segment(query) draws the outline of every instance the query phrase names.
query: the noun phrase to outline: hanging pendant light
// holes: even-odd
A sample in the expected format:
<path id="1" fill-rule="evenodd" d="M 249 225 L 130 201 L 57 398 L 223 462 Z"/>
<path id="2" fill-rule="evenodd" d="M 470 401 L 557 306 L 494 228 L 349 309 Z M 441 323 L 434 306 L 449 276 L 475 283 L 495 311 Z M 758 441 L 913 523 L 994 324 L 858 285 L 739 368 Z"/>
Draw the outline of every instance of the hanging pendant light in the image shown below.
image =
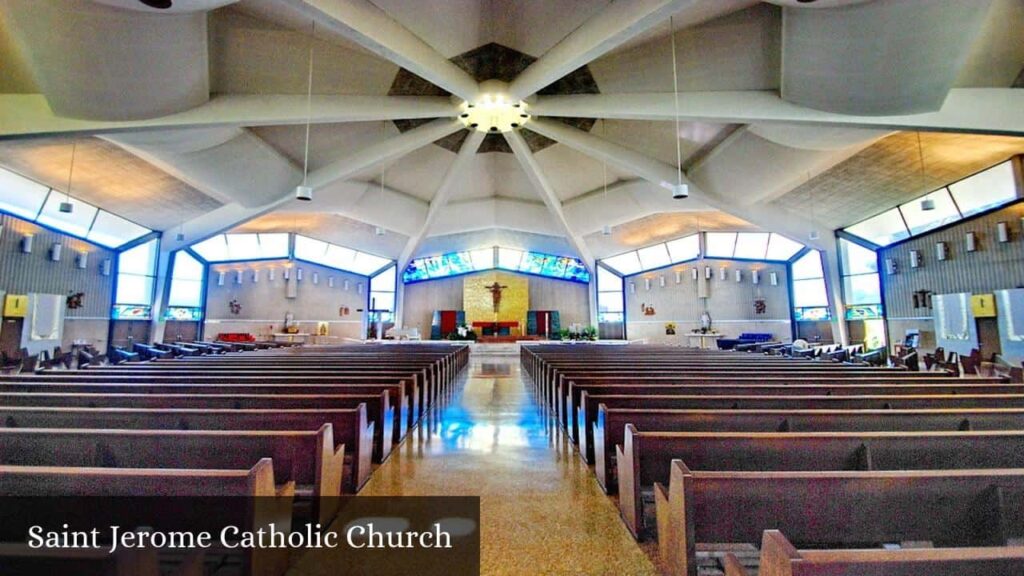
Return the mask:
<path id="1" fill-rule="evenodd" d="M 72 203 L 70 194 L 71 190 L 74 165 L 77 145 L 77 141 L 73 141 L 71 160 L 69 170 L 69 174 L 65 200 L 59 204 L 59 212 L 68 214 L 73 213 L 74 207 Z"/>
<path id="2" fill-rule="evenodd" d="M 381 206 L 385 206 L 385 176 L 387 169 L 386 164 L 382 169 L 380 177 L 379 200 Z M 383 236 L 386 234 L 386 230 L 380 226 L 375 226 L 375 234 L 378 236 Z M 382 136 L 386 137 L 387 127 L 387 121 L 385 120 L 382 124 Z"/>
<path id="3" fill-rule="evenodd" d="M 684 199 L 689 196 L 688 185 L 683 182 L 682 160 L 680 130 L 679 97 L 676 48 L 673 18 L 669 16 L 672 56 L 674 95 L 675 131 L 674 138 L 676 143 L 677 161 L 677 182 L 672 188 L 672 197 L 675 199 Z"/>
<path id="4" fill-rule="evenodd" d="M 926 178 L 922 144 L 920 132 L 919 130 L 917 133 L 917 140 L 919 156 L 919 163 L 920 185 L 922 189 L 925 187 Z M 920 201 L 920 207 L 922 211 L 931 211 L 935 209 L 936 205 L 934 199 L 926 197 Z"/>
<path id="5" fill-rule="evenodd" d="M 603 187 L 603 195 L 605 206 L 607 206 L 608 190 L 607 165 L 606 160 L 602 159 Z M 605 224 L 602 228 L 602 235 L 609 236 L 613 233 L 610 225 Z M 605 124 L 606 120 L 602 119 L 602 127 L 601 134 L 602 138 L 605 137 Z"/>
<path id="6" fill-rule="evenodd" d="M 315 38 L 315 21 L 313 21 L 310 39 L 308 65 L 306 125 L 305 130 L 305 143 L 303 173 L 303 179 L 302 184 L 296 187 L 295 191 L 296 199 L 302 201 L 311 201 L 313 197 L 313 188 L 308 185 L 308 165 L 310 134 L 311 116 L 311 105 L 313 74 L 313 65 Z"/>

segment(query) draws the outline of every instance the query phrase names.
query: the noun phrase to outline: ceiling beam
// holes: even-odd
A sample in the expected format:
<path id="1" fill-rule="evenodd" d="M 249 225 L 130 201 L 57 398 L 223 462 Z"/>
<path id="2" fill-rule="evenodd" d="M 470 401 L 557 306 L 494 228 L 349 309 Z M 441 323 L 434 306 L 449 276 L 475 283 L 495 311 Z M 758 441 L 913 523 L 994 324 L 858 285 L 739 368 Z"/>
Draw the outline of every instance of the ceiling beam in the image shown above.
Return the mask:
<path id="1" fill-rule="evenodd" d="M 456 119 L 441 118 L 423 125 L 381 142 L 364 147 L 354 154 L 337 160 L 309 173 L 308 178 L 308 185 L 314 188 L 321 188 L 333 182 L 346 179 L 377 165 L 397 159 L 436 140 L 463 129 L 463 124 Z"/>
<path id="2" fill-rule="evenodd" d="M 527 177 L 536 190 L 565 235 L 589 269 L 593 269 L 595 261 L 584 239 L 573 231 L 563 211 L 561 202 L 524 139 L 516 129 L 503 134 L 512 149 L 515 156 Z"/>
<path id="3" fill-rule="evenodd" d="M 941 109 L 935 112 L 894 116 L 855 116 L 815 110 L 785 101 L 774 91 L 683 92 L 679 99 L 679 115 L 682 120 L 742 124 L 774 122 L 871 128 L 890 130 L 924 130 L 977 133 L 1018 136 L 1024 134 L 1024 90 L 997 88 L 957 88 L 950 91 Z M 636 120 L 672 120 L 675 116 L 672 93 L 626 93 L 614 94 L 543 96 L 531 105 L 531 112 L 537 116 L 602 118 Z"/>
<path id="4" fill-rule="evenodd" d="M 654 183 L 665 189 L 662 193 L 669 194 L 668 189 L 677 182 L 678 174 L 676 167 L 638 152 L 563 123 L 534 117 L 527 125 L 528 129 L 624 171 Z M 829 236 L 821 225 L 789 211 L 764 203 L 742 205 L 727 198 L 723 194 L 702 189 L 699 182 L 692 181 L 684 174 L 681 180 L 689 186 L 690 197 L 716 209 L 743 219 L 766 230 L 779 232 L 815 248 L 821 248 L 825 241 L 820 239 L 816 241 L 807 240 L 811 231 L 819 231 L 821 238 Z"/>
<path id="5" fill-rule="evenodd" d="M 479 92 L 478 84 L 474 78 L 368 0 L 281 0 L 287 4 L 299 9 L 320 24 L 384 58 L 467 101 L 475 101 Z"/>
<path id="6" fill-rule="evenodd" d="M 476 156 L 477 151 L 483 141 L 486 134 L 474 129 L 465 140 L 455 160 L 449 167 L 441 183 L 430 202 L 428 211 L 422 225 L 416 233 L 410 236 L 398 259 L 398 270 L 404 270 L 413 255 L 418 250 L 440 212 L 447 204 L 468 167 Z"/>
<path id="7" fill-rule="evenodd" d="M 592 61 L 623 43 L 657 25 L 688 6 L 699 4 L 699 0 L 614 0 L 604 9 L 582 24 L 521 73 L 510 85 L 510 92 L 516 99 L 523 99 Z"/>
<path id="8" fill-rule="evenodd" d="M 302 124 L 306 122 L 306 96 L 278 94 L 262 95 L 219 95 L 202 105 L 187 111 L 157 118 L 133 121 L 107 121 L 69 118 L 55 115 L 42 94 L 0 94 L 0 139 L 73 133 L 89 134 L 205 127 L 243 127 L 273 125 Z M 446 97 L 337 95 L 313 95 L 309 119 L 312 124 L 448 117 L 457 115 L 459 109 Z"/>

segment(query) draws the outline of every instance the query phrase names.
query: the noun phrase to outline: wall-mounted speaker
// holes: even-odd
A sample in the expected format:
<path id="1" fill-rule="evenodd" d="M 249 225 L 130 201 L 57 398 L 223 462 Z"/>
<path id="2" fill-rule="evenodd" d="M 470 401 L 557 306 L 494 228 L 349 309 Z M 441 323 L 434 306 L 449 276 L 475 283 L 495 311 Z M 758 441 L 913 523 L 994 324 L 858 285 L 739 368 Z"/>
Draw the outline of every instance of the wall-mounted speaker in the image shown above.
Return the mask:
<path id="1" fill-rule="evenodd" d="M 948 250 L 946 242 L 936 242 L 936 257 L 938 261 L 943 261 L 947 260 L 948 256 Z"/>
<path id="2" fill-rule="evenodd" d="M 79 252 L 76 257 L 76 267 L 79 269 L 86 269 L 88 265 L 88 252 Z"/>
<path id="3" fill-rule="evenodd" d="M 751 282 L 756 285 L 760 283 L 760 272 L 757 270 L 753 270 L 751 273 Z"/>
<path id="4" fill-rule="evenodd" d="M 59 243 L 52 243 L 49 253 L 50 260 L 54 262 L 58 262 L 61 260 L 62 250 L 62 245 Z"/>
<path id="5" fill-rule="evenodd" d="M 735 281 L 737 282 L 741 282 L 742 280 L 742 272 L 740 269 L 736 269 L 738 270 L 735 270 Z"/>
<path id="6" fill-rule="evenodd" d="M 886 258 L 885 261 L 885 270 L 888 275 L 894 275 L 898 273 L 898 268 L 896 260 L 892 258 Z"/>
<path id="7" fill-rule="evenodd" d="M 910 267 L 913 269 L 919 268 L 922 264 L 922 259 L 920 251 L 916 250 L 910 250 Z"/>
<path id="8" fill-rule="evenodd" d="M 965 248 L 966 252 L 975 252 L 977 249 L 977 234 L 972 231 L 965 233 Z"/>
<path id="9" fill-rule="evenodd" d="M 20 244 L 21 252 L 25 254 L 31 254 L 33 246 L 33 236 L 27 234 L 22 237 Z"/>
<path id="10" fill-rule="evenodd" d="M 103 260 L 101 264 L 100 271 L 103 276 L 110 276 L 112 271 L 112 260 L 109 258 Z"/>
<path id="11" fill-rule="evenodd" d="M 997 238 L 1000 243 L 1006 243 L 1010 241 L 1010 233 L 1007 221 L 1002 221 L 997 223 Z"/>
<path id="12" fill-rule="evenodd" d="M 777 273 L 773 271 L 774 272 L 770 272 L 769 277 L 770 282 L 771 286 L 777 286 L 778 284 L 778 277 Z"/>
<path id="13" fill-rule="evenodd" d="M 225 282 L 225 274 L 222 270 L 217 273 L 217 286 L 223 286 Z"/>

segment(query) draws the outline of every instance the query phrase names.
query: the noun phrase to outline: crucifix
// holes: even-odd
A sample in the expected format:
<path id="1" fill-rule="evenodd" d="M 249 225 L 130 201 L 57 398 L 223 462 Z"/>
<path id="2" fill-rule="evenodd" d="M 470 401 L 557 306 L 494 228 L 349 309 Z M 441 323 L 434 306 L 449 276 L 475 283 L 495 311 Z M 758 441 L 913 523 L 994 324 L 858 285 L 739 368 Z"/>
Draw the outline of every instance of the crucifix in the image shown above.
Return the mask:
<path id="1" fill-rule="evenodd" d="M 492 296 L 493 309 L 496 314 L 499 312 L 502 294 L 502 290 L 509 286 L 502 285 L 496 281 L 492 285 L 486 286 L 486 289 L 491 292 Z"/>

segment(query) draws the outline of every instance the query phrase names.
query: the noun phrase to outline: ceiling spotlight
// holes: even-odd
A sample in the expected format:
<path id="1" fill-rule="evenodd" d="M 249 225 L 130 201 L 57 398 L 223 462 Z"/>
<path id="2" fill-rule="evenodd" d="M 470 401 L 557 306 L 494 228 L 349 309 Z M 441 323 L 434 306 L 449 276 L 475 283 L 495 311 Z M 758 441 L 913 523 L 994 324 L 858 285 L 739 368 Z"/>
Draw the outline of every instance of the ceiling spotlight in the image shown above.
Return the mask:
<path id="1" fill-rule="evenodd" d="M 920 206 L 922 211 L 930 211 L 934 210 L 936 206 L 934 200 L 930 198 L 926 198 L 921 201 Z"/>
<path id="2" fill-rule="evenodd" d="M 602 234 L 605 236 L 609 236 L 612 234 L 612 230 L 611 226 L 607 225 L 604 225 L 602 229 Z"/>
<path id="3" fill-rule="evenodd" d="M 814 241 L 818 240 L 820 236 L 818 231 L 817 230 L 813 230 L 808 234 L 808 238 L 813 241 Z"/>
<path id="4" fill-rule="evenodd" d="M 672 198 L 677 199 L 683 199 L 689 197 L 688 184 L 677 184 L 672 186 Z"/>
<path id="5" fill-rule="evenodd" d="M 387 233 L 383 227 L 378 226 L 376 227 L 375 228 L 375 234 L 378 236 L 383 236 Z"/>
<path id="6" fill-rule="evenodd" d="M 313 188 L 308 186 L 300 185 L 295 188 L 296 199 L 302 201 L 311 201 L 313 197 Z"/>
<path id="7" fill-rule="evenodd" d="M 175 237 L 176 242 L 182 242 L 185 240 L 185 236 L 182 232 L 178 232 Z"/>

